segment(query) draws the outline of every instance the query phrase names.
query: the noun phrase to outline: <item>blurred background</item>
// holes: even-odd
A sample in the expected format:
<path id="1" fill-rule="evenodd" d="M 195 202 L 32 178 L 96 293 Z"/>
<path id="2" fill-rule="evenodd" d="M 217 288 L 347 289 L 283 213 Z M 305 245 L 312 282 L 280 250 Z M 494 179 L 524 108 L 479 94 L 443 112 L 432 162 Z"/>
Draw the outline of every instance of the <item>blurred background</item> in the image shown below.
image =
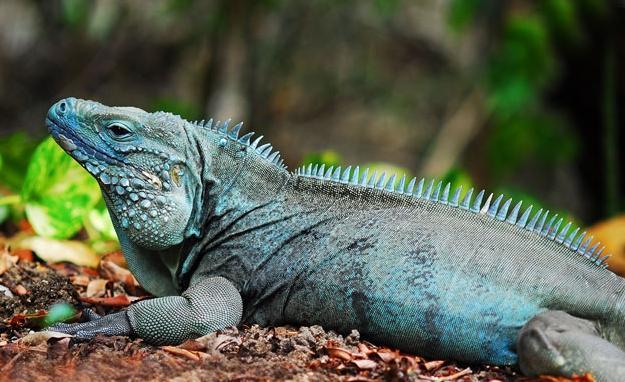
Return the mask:
<path id="1" fill-rule="evenodd" d="M 343 0 L 214 0 L 126 0 L 60 0 L 54 1 L 0 0 L 0 223 L 0 234 L 20 237 L 21 245 L 34 248 L 33 237 L 57 240 L 80 239 L 89 243 L 85 251 L 105 252 L 114 249 L 114 236 L 96 185 L 46 138 L 44 119 L 48 107 L 59 98 L 70 96 L 97 100 L 110 105 L 133 105 L 150 111 L 167 110 L 192 120 L 206 118 L 243 120 L 247 129 L 263 135 L 281 152 L 290 169 L 310 162 L 337 165 L 369 165 L 415 176 L 432 177 L 498 192 L 552 210 L 590 229 L 614 254 L 611 265 L 618 271 L 625 272 L 625 155 L 622 149 L 625 139 L 625 2 L 605 0 Z"/>

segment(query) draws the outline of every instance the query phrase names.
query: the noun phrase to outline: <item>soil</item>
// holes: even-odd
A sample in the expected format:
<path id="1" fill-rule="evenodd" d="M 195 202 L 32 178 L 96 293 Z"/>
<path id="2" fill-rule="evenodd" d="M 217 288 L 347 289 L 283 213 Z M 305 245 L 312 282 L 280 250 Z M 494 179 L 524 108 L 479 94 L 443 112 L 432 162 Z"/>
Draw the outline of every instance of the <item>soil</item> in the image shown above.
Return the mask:
<path id="1" fill-rule="evenodd" d="M 99 336 L 87 343 L 77 343 L 68 337 L 57 338 L 34 332 L 37 328 L 37 321 L 28 318 L 40 317 L 51 304 L 63 300 L 81 309 L 88 305 L 102 313 L 113 312 L 136 298 L 125 294 L 129 290 L 142 292 L 125 270 L 110 263 L 101 266 L 99 272 L 70 265 L 61 265 L 52 269 L 40 264 L 20 260 L 0 275 L 0 283 L 13 292 L 14 297 L 0 297 L 0 381 L 50 381 L 61 380 L 94 381 L 126 380 L 225 381 L 272 381 L 276 380 L 307 381 L 529 381 L 512 368 L 461 365 L 441 360 L 429 360 L 372 344 L 361 339 L 356 330 L 345 337 L 317 326 L 264 328 L 257 326 L 227 329 L 177 346 L 150 346 L 137 339 Z M 553 379 L 545 377 L 542 381 L 569 381 L 566 379 Z M 101 283 L 103 275 L 112 278 Z M 590 381 L 590 378 L 581 378 L 576 381 Z M 101 285 L 101 290 L 96 290 L 95 286 Z"/>

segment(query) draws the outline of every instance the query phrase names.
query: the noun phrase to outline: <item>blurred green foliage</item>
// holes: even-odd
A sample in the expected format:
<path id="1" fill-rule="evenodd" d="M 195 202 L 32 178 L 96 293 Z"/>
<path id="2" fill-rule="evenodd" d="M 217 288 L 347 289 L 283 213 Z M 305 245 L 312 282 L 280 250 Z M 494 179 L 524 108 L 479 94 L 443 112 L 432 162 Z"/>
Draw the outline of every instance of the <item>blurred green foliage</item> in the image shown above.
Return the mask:
<path id="1" fill-rule="evenodd" d="M 495 48 L 490 52 L 483 75 L 492 127 L 488 144 L 488 153 L 492 174 L 496 176 L 508 174 L 525 162 L 533 158 L 538 158 L 547 165 L 573 160 L 578 150 L 577 137 L 566 119 L 547 103 L 546 94 L 559 75 L 557 45 L 583 44 L 580 16 L 589 8 L 599 14 L 606 5 L 594 0 L 573 1 L 563 0 L 547 0 L 528 4 L 518 10 L 509 10 L 502 17 L 497 13 L 502 5 L 496 0 L 453 0 L 449 10 L 449 23 L 453 30 L 461 31 L 469 25 L 488 16 L 502 18 L 501 33 L 496 35 Z"/>
<path id="2" fill-rule="evenodd" d="M 3 161 L 1 183 L 17 194 L 0 196 L 0 223 L 7 219 L 11 213 L 17 218 L 24 214 L 37 234 L 41 236 L 58 239 L 67 239 L 72 237 L 86 225 L 90 240 L 96 245 L 117 240 L 116 236 L 101 195 L 101 191 L 95 179 L 59 147 L 52 138 L 47 138 L 37 146 L 21 133 L 17 133 L 0 140 L 0 153 L 11 161 Z M 17 155 L 21 148 L 24 152 L 21 156 Z M 32 146 L 33 154 L 28 155 Z M 109 244 L 106 248 L 111 249 Z"/>
<path id="3" fill-rule="evenodd" d="M 52 138 L 47 138 L 36 149 L 30 161 L 21 193 L 21 197 L 27 217 L 36 232 L 41 236 L 61 239 L 70 237 L 79 231 L 88 212 L 95 207 L 101 197 L 99 186 L 93 177 L 84 170 L 56 144 Z"/>
<path id="4" fill-rule="evenodd" d="M 150 107 L 151 111 L 166 111 L 180 116 L 188 120 L 197 120 L 203 117 L 202 115 L 200 107 L 190 102 L 174 98 L 157 98 L 152 101 L 152 105 Z"/>
<path id="5" fill-rule="evenodd" d="M 326 167 L 333 166 L 337 166 L 341 165 L 342 157 L 336 152 L 332 150 L 324 150 L 324 151 L 308 153 L 303 159 L 301 163 L 302 165 L 306 165 L 310 164 L 317 165 L 325 164 Z"/>
<path id="6" fill-rule="evenodd" d="M 1 184 L 14 192 L 21 190 L 27 170 L 28 164 L 28 160 L 37 146 L 37 142 L 22 132 L 19 132 L 0 138 L 0 156 L 3 164 L 2 169 L 2 175 Z"/>

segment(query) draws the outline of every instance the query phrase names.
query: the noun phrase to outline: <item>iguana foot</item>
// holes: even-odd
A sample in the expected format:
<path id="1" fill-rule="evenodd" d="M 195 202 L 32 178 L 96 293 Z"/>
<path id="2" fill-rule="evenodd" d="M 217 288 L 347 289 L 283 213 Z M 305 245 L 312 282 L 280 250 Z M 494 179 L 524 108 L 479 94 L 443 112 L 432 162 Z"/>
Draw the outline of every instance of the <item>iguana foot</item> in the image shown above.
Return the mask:
<path id="1" fill-rule="evenodd" d="M 548 311 L 538 315 L 532 319 L 523 327 L 518 336 L 517 343 L 517 351 L 521 370 L 528 376 L 537 376 L 543 374 L 549 374 L 569 376 L 573 374 L 582 375 L 590 371 L 598 381 L 607 382 L 620 382 L 625 381 L 625 352 L 615 345 L 601 337 L 596 325 L 593 321 L 578 318 L 561 311 Z"/>
<path id="2" fill-rule="evenodd" d="M 128 316 L 126 312 L 120 312 L 104 316 L 100 316 L 89 309 L 85 311 L 86 317 L 90 320 L 82 323 L 67 324 L 63 323 L 50 326 L 47 330 L 59 332 L 73 335 L 75 340 L 82 341 L 87 341 L 95 337 L 97 334 L 126 336 L 130 336 L 134 334 Z"/>

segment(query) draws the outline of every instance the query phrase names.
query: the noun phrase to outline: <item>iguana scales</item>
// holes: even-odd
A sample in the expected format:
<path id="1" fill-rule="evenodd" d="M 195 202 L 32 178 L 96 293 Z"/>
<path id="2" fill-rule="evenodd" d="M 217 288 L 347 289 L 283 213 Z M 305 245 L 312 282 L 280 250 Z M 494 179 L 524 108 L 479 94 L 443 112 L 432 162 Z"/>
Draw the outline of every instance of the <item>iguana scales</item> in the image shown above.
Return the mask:
<path id="1" fill-rule="evenodd" d="M 75 324 L 60 324 L 53 328 L 86 340 L 98 333 L 138 336 L 153 344 L 177 343 L 238 323 L 321 325 L 344 333 L 356 327 L 365 338 L 418 354 L 473 363 L 518 364 L 526 375 L 592 373 L 601 381 L 625 381 L 625 280 L 607 270 L 598 243 L 544 210 L 521 209 L 521 204 L 469 190 L 464 198 L 448 184 L 401 179 L 354 168 L 307 166 L 290 173 L 272 146 L 252 139 L 252 132 L 239 137 L 241 124 L 190 122 L 166 112 L 149 113 L 135 107 L 109 107 L 93 101 L 67 98 L 51 106 L 46 121 L 53 138 L 77 161 L 98 180 L 131 271 L 148 291 L 160 297 L 135 303 L 125 311 Z"/>

